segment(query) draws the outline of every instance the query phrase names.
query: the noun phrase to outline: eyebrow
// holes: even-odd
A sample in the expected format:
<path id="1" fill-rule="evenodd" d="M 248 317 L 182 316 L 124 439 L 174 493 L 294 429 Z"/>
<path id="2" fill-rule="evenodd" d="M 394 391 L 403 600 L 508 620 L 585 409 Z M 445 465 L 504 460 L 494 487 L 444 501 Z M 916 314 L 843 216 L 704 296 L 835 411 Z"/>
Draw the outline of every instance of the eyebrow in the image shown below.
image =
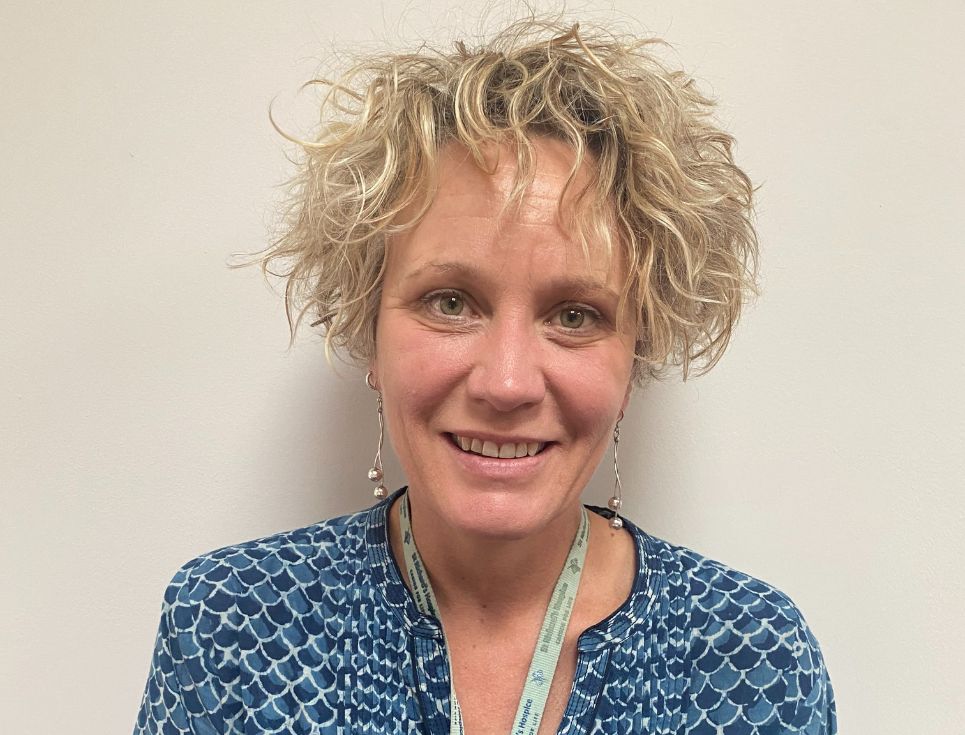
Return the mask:
<path id="1" fill-rule="evenodd" d="M 585 276 L 569 276 L 552 281 L 551 288 L 555 290 L 565 290 L 581 296 L 594 296 L 610 298 L 617 302 L 621 298 L 615 290 L 597 279 Z M 417 278 L 429 272 L 434 272 L 463 277 L 472 282 L 480 282 L 486 279 L 483 272 L 471 264 L 452 261 L 431 261 L 421 265 L 411 272 L 404 274 L 405 279 Z"/>

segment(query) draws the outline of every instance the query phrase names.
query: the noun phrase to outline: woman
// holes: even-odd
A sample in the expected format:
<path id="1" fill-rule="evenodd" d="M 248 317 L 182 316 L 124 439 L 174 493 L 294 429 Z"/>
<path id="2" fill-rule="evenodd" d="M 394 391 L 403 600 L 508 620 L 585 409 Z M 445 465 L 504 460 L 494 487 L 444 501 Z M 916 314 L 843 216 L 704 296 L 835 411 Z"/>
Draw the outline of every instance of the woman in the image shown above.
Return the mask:
<path id="1" fill-rule="evenodd" d="M 794 604 L 775 587 L 649 534 L 621 517 L 621 491 L 614 445 L 615 492 L 607 510 L 582 507 L 580 494 L 618 431 L 633 385 L 673 364 L 713 366 L 727 342 L 745 293 L 752 289 L 757 240 L 749 222 L 752 187 L 731 157 L 731 139 L 706 116 L 710 105 L 681 73 L 665 71 L 640 44 L 601 33 L 528 21 L 507 29 L 485 49 L 369 58 L 329 87 L 319 139 L 306 143 L 287 231 L 262 260 L 286 263 L 288 306 L 316 313 L 329 345 L 345 351 L 367 368 L 366 378 L 409 484 L 387 498 L 378 450 L 370 475 L 379 503 L 366 511 L 208 553 L 182 566 L 168 587 L 153 664 L 135 733 L 835 733 L 834 696 L 817 642 Z"/>

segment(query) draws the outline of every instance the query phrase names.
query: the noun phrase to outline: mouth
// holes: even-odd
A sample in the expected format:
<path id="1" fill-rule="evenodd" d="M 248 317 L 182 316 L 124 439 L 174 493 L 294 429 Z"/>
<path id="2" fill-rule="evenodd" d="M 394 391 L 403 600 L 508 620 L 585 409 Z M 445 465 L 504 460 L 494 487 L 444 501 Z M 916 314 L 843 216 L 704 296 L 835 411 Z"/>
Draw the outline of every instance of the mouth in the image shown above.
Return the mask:
<path id="1" fill-rule="evenodd" d="M 500 442 L 449 433 L 448 437 L 455 446 L 465 453 L 500 459 L 516 459 L 535 456 L 543 452 L 550 442 L 530 441 L 512 442 L 514 441 Z"/>

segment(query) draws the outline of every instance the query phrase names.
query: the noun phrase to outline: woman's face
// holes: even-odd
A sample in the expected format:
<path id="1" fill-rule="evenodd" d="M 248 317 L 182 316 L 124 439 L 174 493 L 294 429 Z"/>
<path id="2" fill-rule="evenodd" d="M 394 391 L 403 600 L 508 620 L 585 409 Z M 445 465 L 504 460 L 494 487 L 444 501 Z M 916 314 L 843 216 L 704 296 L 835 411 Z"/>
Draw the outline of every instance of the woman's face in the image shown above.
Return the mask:
<path id="1" fill-rule="evenodd" d="M 569 147 L 552 139 L 535 140 L 536 175 L 521 208 L 498 216 L 513 182 L 515 156 L 504 146 L 494 176 L 478 170 L 462 146 L 451 145 L 440 155 L 438 192 L 420 225 L 389 242 L 372 369 L 383 397 L 389 435 L 408 479 L 413 503 L 425 516 L 460 532 L 522 538 L 569 516 L 607 447 L 616 421 L 629 396 L 634 334 L 616 331 L 616 313 L 624 266 L 618 256 L 609 263 L 602 243 L 591 244 L 589 264 L 578 240 L 572 240 L 558 223 L 557 203 L 574 157 Z M 573 188 L 578 191 L 587 174 L 586 163 Z"/>

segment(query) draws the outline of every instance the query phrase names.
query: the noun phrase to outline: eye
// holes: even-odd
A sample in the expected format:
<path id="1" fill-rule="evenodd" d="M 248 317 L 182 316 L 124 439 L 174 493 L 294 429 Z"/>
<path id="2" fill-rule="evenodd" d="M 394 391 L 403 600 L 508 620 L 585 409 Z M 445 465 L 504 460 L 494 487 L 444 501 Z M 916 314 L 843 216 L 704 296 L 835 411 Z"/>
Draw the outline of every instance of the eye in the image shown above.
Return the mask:
<path id="1" fill-rule="evenodd" d="M 452 293 L 447 293 L 436 296 L 436 302 L 441 313 L 447 316 L 459 316 L 463 312 L 465 305 L 463 297 L 458 294 Z"/>
<path id="2" fill-rule="evenodd" d="M 569 329 L 578 329 L 583 326 L 587 316 L 587 310 L 575 307 L 566 307 L 559 314 L 559 322 L 562 327 Z"/>

